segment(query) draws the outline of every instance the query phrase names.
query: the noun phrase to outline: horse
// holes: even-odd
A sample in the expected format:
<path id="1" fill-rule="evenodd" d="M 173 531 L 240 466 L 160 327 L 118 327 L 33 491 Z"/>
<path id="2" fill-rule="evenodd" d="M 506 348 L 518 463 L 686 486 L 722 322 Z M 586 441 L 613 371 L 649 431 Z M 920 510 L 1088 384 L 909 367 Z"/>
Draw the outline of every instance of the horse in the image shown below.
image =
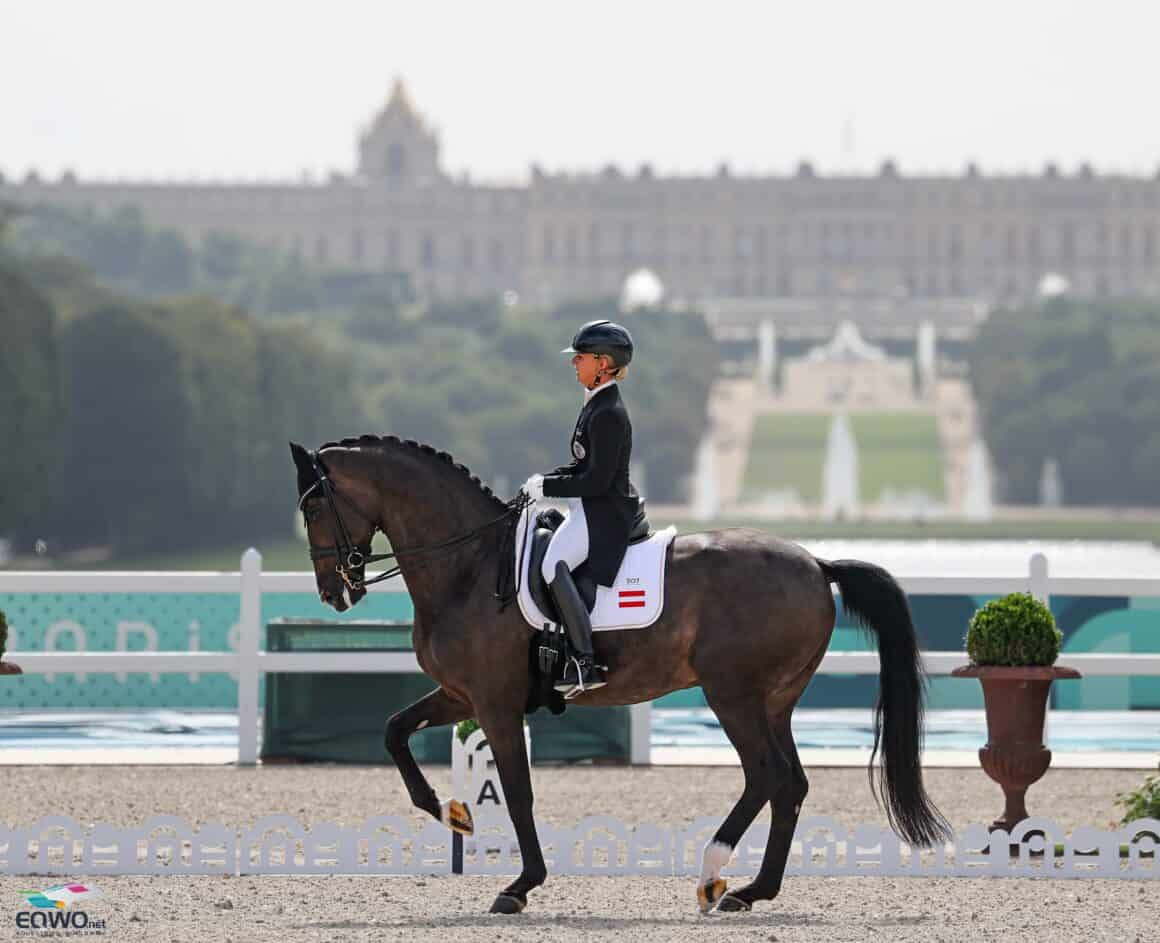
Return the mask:
<path id="1" fill-rule="evenodd" d="M 819 559 L 792 542 L 752 529 L 734 528 L 677 536 L 668 549 L 663 613 L 650 628 L 596 633 L 596 659 L 608 668 L 608 685 L 580 694 L 574 704 L 627 706 L 698 685 L 741 760 L 745 788 L 703 852 L 696 899 L 702 912 L 749 911 L 754 902 L 777 897 L 808 784 L 791 731 L 792 711 L 827 650 L 836 615 L 831 583 L 837 583 L 846 610 L 876 639 L 880 660 L 880 693 L 874 715 L 874 744 L 869 770 L 872 787 L 894 830 L 911 845 L 925 847 L 947 838 L 950 828 L 925 791 L 919 759 L 925 681 L 906 595 L 888 572 L 868 562 Z M 290 443 L 320 600 L 342 613 L 367 593 L 366 565 L 390 557 L 401 574 L 414 604 L 413 648 L 420 666 L 439 686 L 386 721 L 385 743 L 414 805 L 460 833 L 471 834 L 470 811 L 455 798 L 441 803 L 407 746 L 413 732 L 474 717 L 485 731 L 507 800 L 521 855 L 522 873 L 497 895 L 490 912 L 516 915 L 548 877 L 533 815 L 533 797 L 522 719 L 534 685 L 529 668 L 530 629 L 517 607 L 498 604 L 495 591 L 511 565 L 509 545 L 503 540 L 523 502 L 504 502 L 448 454 L 425 444 L 393 437 L 362 436 L 324 444 L 315 452 Z M 760 869 L 751 883 L 731 891 L 720 875 L 740 839 L 767 802 L 773 817 Z M 395 552 L 372 556 L 369 546 L 376 530 L 385 534 Z"/>

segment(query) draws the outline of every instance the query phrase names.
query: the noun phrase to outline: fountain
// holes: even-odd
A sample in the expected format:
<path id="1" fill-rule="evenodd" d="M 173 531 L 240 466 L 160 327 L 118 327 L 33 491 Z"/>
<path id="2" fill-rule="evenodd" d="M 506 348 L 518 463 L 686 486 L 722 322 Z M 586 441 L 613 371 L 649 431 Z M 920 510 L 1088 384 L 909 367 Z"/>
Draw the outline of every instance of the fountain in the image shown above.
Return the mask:
<path id="1" fill-rule="evenodd" d="M 716 451 L 711 429 L 706 431 L 699 444 L 696 455 L 693 483 L 692 516 L 699 521 L 708 521 L 717 517 L 720 509 L 720 502 L 716 463 Z"/>
<path id="2" fill-rule="evenodd" d="M 824 516 L 828 519 L 844 518 L 858 515 L 859 509 L 859 498 L 857 449 L 847 416 L 839 412 L 832 421 L 828 436 L 822 486 L 823 495 L 822 508 Z"/>
<path id="3" fill-rule="evenodd" d="M 966 466 L 966 482 L 963 501 L 963 512 L 966 520 L 978 522 L 987 522 L 993 519 L 993 504 L 991 480 L 986 446 L 981 438 L 976 437 L 969 447 Z"/>
<path id="4" fill-rule="evenodd" d="M 916 352 L 918 380 L 918 395 L 923 398 L 928 398 L 933 395 L 936 376 L 937 340 L 936 329 L 931 321 L 925 321 L 920 324 L 917 337 Z"/>
<path id="5" fill-rule="evenodd" d="M 1044 460 L 1039 485 L 1040 504 L 1045 507 L 1057 508 L 1063 505 L 1063 485 L 1059 462 L 1056 458 L 1049 457 Z"/>
<path id="6" fill-rule="evenodd" d="M 759 326 L 758 332 L 759 350 L 759 380 L 761 391 L 768 391 L 773 390 L 776 373 L 777 353 L 776 327 L 771 320 L 763 320 Z"/>

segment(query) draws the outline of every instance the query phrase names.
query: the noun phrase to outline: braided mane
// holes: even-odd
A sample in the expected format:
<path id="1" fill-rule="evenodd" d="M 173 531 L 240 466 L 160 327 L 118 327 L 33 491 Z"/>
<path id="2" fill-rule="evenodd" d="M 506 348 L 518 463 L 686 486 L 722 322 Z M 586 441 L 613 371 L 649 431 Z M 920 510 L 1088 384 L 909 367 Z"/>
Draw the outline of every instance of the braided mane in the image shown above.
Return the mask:
<path id="1" fill-rule="evenodd" d="M 440 461 L 475 485 L 484 496 L 501 512 L 508 505 L 465 466 L 456 462 L 449 453 L 439 450 L 428 444 L 395 436 L 362 435 L 358 437 L 345 438 L 337 442 L 326 442 L 319 447 L 318 452 L 334 447 L 402 447 Z"/>

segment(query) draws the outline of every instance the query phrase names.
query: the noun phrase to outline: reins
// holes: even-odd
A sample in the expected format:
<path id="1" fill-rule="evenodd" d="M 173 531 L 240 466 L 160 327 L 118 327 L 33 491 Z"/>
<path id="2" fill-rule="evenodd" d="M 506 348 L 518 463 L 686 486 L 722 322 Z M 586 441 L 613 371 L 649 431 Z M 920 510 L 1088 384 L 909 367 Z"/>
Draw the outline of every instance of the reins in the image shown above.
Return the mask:
<path id="1" fill-rule="evenodd" d="M 496 584 L 496 598 L 501 600 L 501 609 L 509 602 L 514 592 L 506 586 L 503 547 L 512 545 L 520 513 L 531 500 L 521 490 L 506 506 L 503 513 L 466 532 L 436 544 L 402 549 L 388 553 L 372 554 L 369 540 L 362 546 L 355 544 L 338 509 L 335 498 L 341 499 L 361 520 L 372 525 L 372 534 L 380 529 L 378 523 L 364 514 L 351 500 L 341 493 L 329 478 L 316 453 L 309 452 L 316 480 L 300 497 L 298 507 L 301 512 L 306 501 L 316 489 L 320 489 L 337 524 L 338 542 L 332 547 L 309 546 L 310 559 L 315 561 L 333 556 L 337 557 L 336 570 L 348 588 L 352 590 L 362 589 L 400 574 L 403 568 L 397 563 L 389 569 L 368 579 L 354 573 L 369 564 L 388 560 L 419 559 L 449 552 L 474 540 L 491 528 L 514 515 L 514 522 L 507 530 L 501 543 L 501 555 Z"/>

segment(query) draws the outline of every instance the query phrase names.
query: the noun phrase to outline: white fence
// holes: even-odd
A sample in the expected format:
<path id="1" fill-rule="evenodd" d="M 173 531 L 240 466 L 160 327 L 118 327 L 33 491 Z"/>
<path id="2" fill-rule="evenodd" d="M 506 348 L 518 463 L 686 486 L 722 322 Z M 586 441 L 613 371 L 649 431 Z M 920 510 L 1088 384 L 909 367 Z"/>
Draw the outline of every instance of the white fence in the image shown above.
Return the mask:
<path id="1" fill-rule="evenodd" d="M 245 828 L 206 822 L 195 827 L 177 816 L 153 816 L 134 828 L 80 822 L 64 816 L 47 816 L 22 829 L 0 826 L 0 875 L 90 875 L 447 875 L 452 873 L 499 875 L 520 874 L 522 864 L 511 825 L 501 820 L 477 819 L 474 845 L 465 848 L 460 872 L 455 868 L 454 839 L 448 827 L 432 820 L 417 828 L 410 816 L 379 816 L 360 824 L 315 823 L 309 827 L 290 815 L 270 815 Z M 1027 818 L 1009 833 L 974 824 L 929 850 L 911 848 L 881 825 L 844 826 L 829 817 L 804 818 L 797 827 L 785 873 L 798 876 L 957 877 L 1160 879 L 1157 851 L 1160 820 L 1139 819 L 1119 829 L 1076 828 L 1071 835 L 1048 818 Z M 700 817 L 684 828 L 645 823 L 629 826 L 610 816 L 589 816 L 572 827 L 541 823 L 536 827 L 549 873 L 560 875 L 694 876 L 699 872 L 702 850 L 721 825 L 718 817 Z M 756 823 L 747 830 L 722 876 L 750 876 L 756 872 L 766 847 L 768 825 Z"/>
<path id="2" fill-rule="evenodd" d="M 421 670 L 413 653 L 333 652 L 274 653 L 262 650 L 261 601 L 262 592 L 317 592 L 313 572 L 262 572 L 260 552 L 251 548 L 242 555 L 240 573 L 0 571 L 0 593 L 89 593 L 176 592 L 239 594 L 239 644 L 236 652 L 48 652 L 12 651 L 8 657 L 30 674 L 125 672 L 230 672 L 238 678 L 239 765 L 255 764 L 258 754 L 259 685 L 262 673 L 331 673 L 335 672 L 414 673 Z M 1160 578 L 1108 578 L 1097 576 L 1051 578 L 1045 554 L 1032 554 L 1025 577 L 967 577 L 895 574 L 909 595 L 995 595 L 1024 590 L 1047 602 L 1051 595 L 1160 597 Z M 1064 661 L 1086 675 L 1160 675 L 1160 654 L 1066 654 Z M 829 652 L 817 671 L 828 674 L 878 674 L 878 655 L 873 652 Z M 630 757 L 633 764 L 648 764 L 651 716 L 649 703 L 631 707 Z M 923 652 L 924 667 L 930 675 L 945 675 L 968 662 L 964 651 Z M 402 579 L 397 577 L 376 587 L 374 593 L 406 593 Z"/>

